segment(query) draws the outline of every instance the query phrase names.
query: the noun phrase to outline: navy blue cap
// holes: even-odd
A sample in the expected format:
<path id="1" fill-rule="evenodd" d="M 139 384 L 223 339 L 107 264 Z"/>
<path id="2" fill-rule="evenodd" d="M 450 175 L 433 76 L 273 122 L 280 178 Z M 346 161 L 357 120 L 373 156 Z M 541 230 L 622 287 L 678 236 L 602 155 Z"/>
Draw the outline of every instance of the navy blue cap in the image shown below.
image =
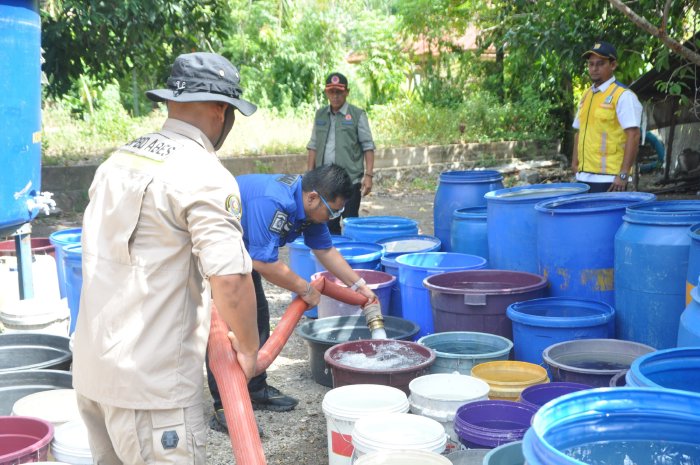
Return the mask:
<path id="1" fill-rule="evenodd" d="M 603 58 L 617 60 L 617 55 L 615 47 L 611 43 L 600 41 L 595 43 L 593 47 L 587 51 L 581 56 L 584 58 L 588 58 L 592 53 Z"/>

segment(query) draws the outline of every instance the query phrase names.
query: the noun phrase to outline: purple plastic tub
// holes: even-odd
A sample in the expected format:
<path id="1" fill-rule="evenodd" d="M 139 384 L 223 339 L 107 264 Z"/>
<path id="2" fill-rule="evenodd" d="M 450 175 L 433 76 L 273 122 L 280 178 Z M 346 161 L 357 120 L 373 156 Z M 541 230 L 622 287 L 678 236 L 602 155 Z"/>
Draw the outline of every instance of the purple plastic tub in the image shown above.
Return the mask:
<path id="1" fill-rule="evenodd" d="M 560 382 L 551 382 L 549 383 L 529 386 L 522 391 L 519 399 L 522 404 L 533 406 L 538 409 L 546 403 L 563 395 L 592 388 L 592 386 L 580 383 Z"/>
<path id="2" fill-rule="evenodd" d="M 507 443 L 521 440 L 529 427 L 533 416 L 538 411 L 537 407 L 517 402 L 494 400 L 482 400 L 468 403 L 460 407 L 455 414 L 454 427 L 461 443 L 468 448 L 486 448 L 491 449 Z"/>
<path id="3" fill-rule="evenodd" d="M 544 297 L 548 281 L 541 276 L 529 273 L 504 270 L 468 270 L 451 272 L 430 276 L 423 281 L 423 285 L 430 291 L 434 325 L 434 332 L 459 331 L 469 331 L 495 334 L 513 340 L 512 325 L 506 314 L 507 307 L 514 303 Z"/>

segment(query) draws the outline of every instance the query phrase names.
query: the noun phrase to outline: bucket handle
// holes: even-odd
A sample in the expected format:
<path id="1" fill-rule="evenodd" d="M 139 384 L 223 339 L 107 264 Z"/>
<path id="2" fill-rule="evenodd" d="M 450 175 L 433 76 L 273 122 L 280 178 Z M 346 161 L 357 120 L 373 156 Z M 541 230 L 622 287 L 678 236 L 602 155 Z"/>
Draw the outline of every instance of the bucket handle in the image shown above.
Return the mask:
<path id="1" fill-rule="evenodd" d="M 464 304 L 469 305 L 482 305 L 482 306 L 486 305 L 486 301 L 487 295 L 485 294 L 464 294 Z"/>

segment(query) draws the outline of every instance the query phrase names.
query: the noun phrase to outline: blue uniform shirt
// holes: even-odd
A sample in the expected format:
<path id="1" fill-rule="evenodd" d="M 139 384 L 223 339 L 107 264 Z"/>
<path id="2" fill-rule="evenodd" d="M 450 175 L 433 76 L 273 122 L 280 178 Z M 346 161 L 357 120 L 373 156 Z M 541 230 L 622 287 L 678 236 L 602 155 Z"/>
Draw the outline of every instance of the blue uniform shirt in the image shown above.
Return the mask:
<path id="1" fill-rule="evenodd" d="M 263 174 L 249 174 L 235 177 L 241 193 L 243 239 L 250 256 L 254 260 L 270 263 L 278 261 L 278 249 L 303 234 L 305 244 L 312 249 L 328 249 L 333 246 L 327 224 L 316 224 L 307 222 L 303 206 L 301 175 Z"/>

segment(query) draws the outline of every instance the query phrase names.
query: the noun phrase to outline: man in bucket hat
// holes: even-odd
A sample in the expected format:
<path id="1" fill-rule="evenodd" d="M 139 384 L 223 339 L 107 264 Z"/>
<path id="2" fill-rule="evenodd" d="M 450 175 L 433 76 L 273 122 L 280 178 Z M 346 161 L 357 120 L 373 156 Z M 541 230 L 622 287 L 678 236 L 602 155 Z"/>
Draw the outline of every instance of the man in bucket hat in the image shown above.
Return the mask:
<path id="1" fill-rule="evenodd" d="M 600 41 L 583 54 L 593 86 L 586 91 L 579 105 L 578 112 L 573 124 L 576 133 L 572 158 L 572 168 L 577 180 L 590 186 L 590 192 L 625 191 L 629 180 L 630 171 L 636 159 L 639 147 L 642 107 L 636 95 L 620 82 L 616 81 L 613 73 L 617 66 L 617 54 L 614 46 L 608 42 Z"/>
<path id="2" fill-rule="evenodd" d="M 84 215 L 82 235 L 83 285 L 74 344 L 73 379 L 81 415 L 86 425 L 95 464 L 180 463 L 205 464 L 207 431 L 202 408 L 202 374 L 210 323 L 210 295 L 232 332 L 230 336 L 241 368 L 249 378 L 254 374 L 259 343 L 251 261 L 242 238 L 240 193 L 234 177 L 221 165 L 216 154 L 234 125 L 235 109 L 248 116 L 257 108 L 243 98 L 238 70 L 223 57 L 209 53 L 190 53 L 176 57 L 166 88 L 146 92 L 150 99 L 168 104 L 168 118 L 160 131 L 143 136 L 120 147 L 98 169 L 89 191 L 90 200 Z"/>

